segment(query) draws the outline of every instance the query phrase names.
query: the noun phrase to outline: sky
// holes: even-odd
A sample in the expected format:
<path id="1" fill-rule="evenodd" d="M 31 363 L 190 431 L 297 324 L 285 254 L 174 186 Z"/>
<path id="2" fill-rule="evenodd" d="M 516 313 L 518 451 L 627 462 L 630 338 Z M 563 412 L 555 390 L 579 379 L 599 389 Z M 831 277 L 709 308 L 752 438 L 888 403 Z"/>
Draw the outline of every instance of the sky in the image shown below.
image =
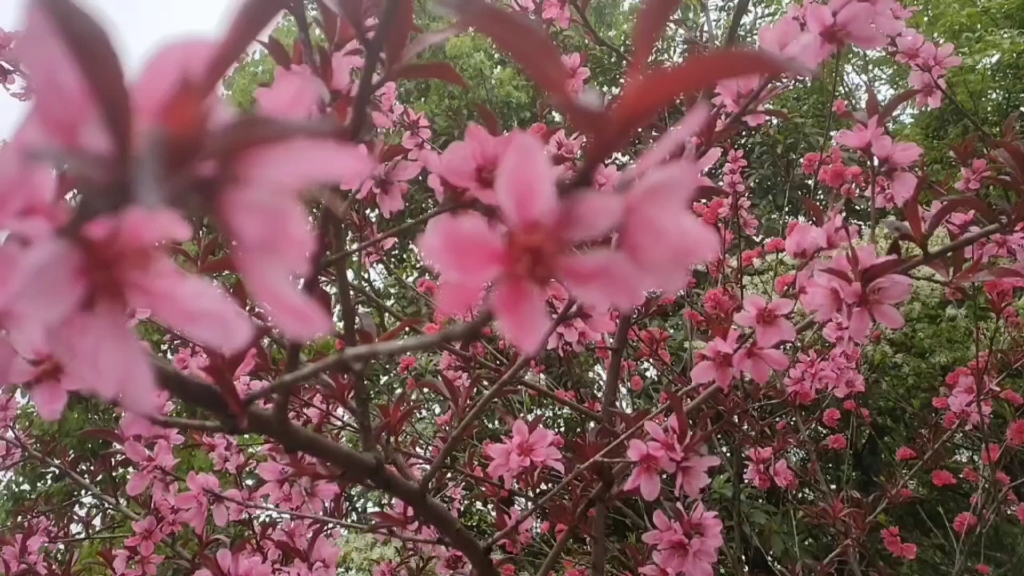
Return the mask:
<path id="1" fill-rule="evenodd" d="M 77 0 L 80 5 L 92 14 L 107 30 L 122 59 L 122 63 L 130 79 L 157 49 L 169 40 L 182 37 L 208 37 L 217 35 L 227 24 L 239 0 Z M 0 139 L 10 139 L 29 107 L 0 92 Z M 21 29 L 27 0 L 0 0 L 0 28 L 7 30 Z"/>

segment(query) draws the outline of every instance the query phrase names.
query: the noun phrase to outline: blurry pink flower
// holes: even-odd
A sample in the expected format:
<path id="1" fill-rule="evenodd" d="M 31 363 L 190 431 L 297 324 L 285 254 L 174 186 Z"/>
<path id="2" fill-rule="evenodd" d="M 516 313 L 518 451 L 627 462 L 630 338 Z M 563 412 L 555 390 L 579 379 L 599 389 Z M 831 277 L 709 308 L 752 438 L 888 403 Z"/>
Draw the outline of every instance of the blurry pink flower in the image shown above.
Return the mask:
<path id="1" fill-rule="evenodd" d="M 581 192 L 560 200 L 555 187 L 554 170 L 539 141 L 526 133 L 516 132 L 511 135 L 509 147 L 495 174 L 495 191 L 506 229 L 502 230 L 476 211 L 441 215 L 432 219 L 417 242 L 424 259 L 441 274 L 438 303 L 439 311 L 446 314 L 463 313 L 475 304 L 481 289 L 492 283 L 491 304 L 503 333 L 510 342 L 527 353 L 536 352 L 544 343 L 545 333 L 550 325 L 546 291 L 549 282 L 554 278 L 565 285 L 575 297 L 600 309 L 610 305 L 627 306 L 637 301 L 637 291 L 627 263 L 621 255 L 608 249 L 594 249 L 578 253 L 573 247 L 577 242 L 602 238 L 620 221 L 622 206 L 619 197 L 607 193 Z"/>
<path id="2" fill-rule="evenodd" d="M 868 150 L 876 140 L 884 135 L 884 129 L 878 125 L 878 116 L 872 116 L 865 125 L 860 123 L 854 126 L 853 130 L 840 130 L 835 137 L 835 142 L 845 147 L 857 150 Z"/>
<path id="3" fill-rule="evenodd" d="M 894 557 L 912 560 L 916 558 L 917 550 L 917 546 L 914 544 L 903 543 L 900 536 L 900 531 L 898 527 L 891 527 L 883 530 L 882 533 L 883 542 L 887 549 Z"/>
<path id="4" fill-rule="evenodd" d="M 352 144 L 325 140 L 295 140 L 251 149 L 235 161 L 232 184 L 217 197 L 215 211 L 222 228 L 233 239 L 232 260 L 253 300 L 261 305 L 273 323 L 288 337 L 297 341 L 307 341 L 332 330 L 333 324 L 330 317 L 314 299 L 299 290 L 298 281 L 310 274 L 316 241 L 307 210 L 301 200 L 302 194 L 313 185 L 333 183 L 348 189 L 356 189 L 374 168 L 367 154 Z M 266 230 L 276 230 L 275 234 L 267 234 Z"/>
<path id="5" fill-rule="evenodd" d="M 798 260 L 807 260 L 815 256 L 818 251 L 826 247 L 827 243 L 825 232 L 820 228 L 810 223 L 798 222 L 789 230 L 785 240 L 785 248 L 787 255 Z"/>
<path id="6" fill-rule="evenodd" d="M 957 481 L 953 474 L 946 470 L 934 470 L 931 476 L 931 481 L 935 486 L 940 487 L 948 486 L 957 484 Z"/>
<path id="7" fill-rule="evenodd" d="M 909 447 L 903 446 L 897 450 L 896 455 L 896 459 L 899 461 L 908 461 L 913 460 L 917 458 L 917 453 Z"/>
<path id="8" fill-rule="evenodd" d="M 916 162 L 923 152 L 922 148 L 916 144 L 911 142 L 894 142 L 892 138 L 883 134 L 873 140 L 871 146 L 871 152 L 882 162 L 891 167 L 898 168 L 904 168 Z"/>
<path id="9" fill-rule="evenodd" d="M 734 357 L 734 367 L 747 374 L 758 384 L 765 384 L 770 378 L 772 371 L 783 371 L 789 366 L 789 360 L 785 353 L 773 348 L 763 348 L 758 345 L 752 345 L 748 344 L 737 352 Z"/>
<path id="10" fill-rule="evenodd" d="M 699 498 L 701 490 L 710 484 L 711 480 L 708 474 L 708 469 L 720 465 L 721 461 L 717 456 L 712 456 L 695 454 L 687 456 L 678 462 L 676 470 L 676 482 L 675 489 L 677 495 L 683 493 L 692 498 Z"/>
<path id="11" fill-rule="evenodd" d="M 1014 420 L 1008 425 L 1006 435 L 1008 445 L 1015 447 L 1024 446 L 1024 420 Z"/>
<path id="12" fill-rule="evenodd" d="M 953 528 L 958 534 L 962 535 L 974 528 L 978 523 L 978 517 L 969 512 L 963 512 L 954 517 Z"/>
<path id="13" fill-rule="evenodd" d="M 218 575 L 205 568 L 195 572 L 194 576 L 272 576 L 275 572 L 273 566 L 264 562 L 259 555 L 255 555 L 244 551 L 234 554 L 225 547 L 216 552 L 216 562 L 220 571 Z"/>
<path id="14" fill-rule="evenodd" d="M 325 104 L 330 97 L 328 89 L 321 79 L 313 75 L 307 65 L 292 65 L 288 70 L 280 67 L 275 69 L 273 83 L 268 87 L 257 88 L 254 93 L 257 110 L 263 115 L 284 120 L 306 120 L 320 115 Z"/>
<path id="15" fill-rule="evenodd" d="M 828 437 L 826 441 L 826 445 L 829 449 L 834 450 L 845 450 L 848 444 L 845 435 L 841 434 L 835 434 Z"/>
<path id="16" fill-rule="evenodd" d="M 474 123 L 467 125 L 463 141 L 456 141 L 449 145 L 441 156 L 438 175 L 455 186 L 466 189 L 475 197 L 485 203 L 494 205 L 498 203 L 494 190 L 496 172 L 511 142 L 509 136 L 493 136 L 483 127 Z"/>
<path id="17" fill-rule="evenodd" d="M 761 347 L 769 347 L 781 342 L 793 341 L 796 337 L 796 332 L 792 324 L 785 317 L 795 308 L 795 302 L 789 299 L 781 298 L 768 303 L 759 295 L 748 295 L 743 302 L 743 311 L 735 315 L 735 322 L 741 326 L 755 328 L 756 340 Z"/>

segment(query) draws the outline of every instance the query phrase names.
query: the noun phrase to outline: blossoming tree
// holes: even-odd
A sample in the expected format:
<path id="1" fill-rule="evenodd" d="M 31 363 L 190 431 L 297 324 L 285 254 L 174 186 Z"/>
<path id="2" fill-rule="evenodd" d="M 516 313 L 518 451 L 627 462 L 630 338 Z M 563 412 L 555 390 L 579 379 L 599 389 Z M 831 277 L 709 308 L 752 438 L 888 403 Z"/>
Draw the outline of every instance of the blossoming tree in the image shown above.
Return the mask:
<path id="1" fill-rule="evenodd" d="M 245 0 L 222 37 L 182 40 L 163 47 L 135 78 L 126 78 L 105 31 L 72 0 L 32 0 L 23 32 L 0 37 L 0 73 L 32 110 L 0 155 L 0 349 L 1 565 L 5 574 L 479 574 L 935 574 L 1013 570 L 1015 559 L 990 542 L 1019 541 L 1024 509 L 1017 501 L 1024 470 L 1017 289 L 1023 287 L 1024 152 L 1013 116 L 1000 127 L 987 126 L 958 101 L 949 74 L 963 63 L 951 45 L 914 29 L 915 8 L 890 0 L 793 3 L 742 45 L 750 3 L 715 8 L 658 0 L 620 8 L 632 18 L 627 48 L 611 42 L 595 25 L 602 8 L 574 0 L 453 0 L 428 7 L 409 0 Z M 474 102 L 461 123 L 417 106 L 417 82 L 477 93 L 444 50 L 471 34 L 484 38 L 534 85 L 529 122 L 514 127 L 498 103 Z M 775 105 L 804 89 L 826 90 L 823 137 L 788 143 L 799 152 L 776 163 L 760 135 L 800 121 Z M 945 160 L 902 136 L 915 115 L 952 104 L 976 131 Z M 906 85 L 862 83 L 840 99 L 843 57 L 886 61 Z M 911 345 L 943 309 L 956 352 L 943 356 Z M 945 367 L 920 403 L 898 381 L 911 361 Z M 237 65 L 267 76 L 249 93 L 221 81 Z M 762 183 L 795 182 L 800 193 L 775 212 Z M 249 54 L 256 35 L 284 11 L 288 31 Z M 582 39 L 607 57 L 592 72 L 587 54 L 559 47 Z M 378 544 L 371 567 L 349 553 L 362 536 Z"/>

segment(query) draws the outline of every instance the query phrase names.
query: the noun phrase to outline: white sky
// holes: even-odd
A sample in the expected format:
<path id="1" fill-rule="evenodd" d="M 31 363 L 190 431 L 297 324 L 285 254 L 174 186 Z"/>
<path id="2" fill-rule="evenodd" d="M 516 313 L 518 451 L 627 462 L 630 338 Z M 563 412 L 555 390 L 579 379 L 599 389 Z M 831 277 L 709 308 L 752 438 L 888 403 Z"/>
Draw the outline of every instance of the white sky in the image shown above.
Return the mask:
<path id="1" fill-rule="evenodd" d="M 239 0 L 78 0 L 79 4 L 89 11 L 104 25 L 120 55 L 129 77 L 133 76 L 151 55 L 167 40 L 183 36 L 214 36 L 226 26 Z M 15 100 L 4 93 L 0 93 L 0 139 L 10 138 L 29 107 Z M 27 0 L 0 0 L 0 28 L 11 30 L 21 29 Z"/>

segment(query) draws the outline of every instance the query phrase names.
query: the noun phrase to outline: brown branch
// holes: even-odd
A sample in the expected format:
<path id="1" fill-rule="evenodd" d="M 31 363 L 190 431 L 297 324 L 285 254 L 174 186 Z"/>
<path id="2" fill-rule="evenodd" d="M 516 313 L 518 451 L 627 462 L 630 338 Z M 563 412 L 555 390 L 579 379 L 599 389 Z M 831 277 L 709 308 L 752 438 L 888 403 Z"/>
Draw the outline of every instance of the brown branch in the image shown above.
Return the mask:
<path id="1" fill-rule="evenodd" d="M 378 357 L 398 355 L 435 348 L 441 345 L 474 337 L 488 324 L 491 318 L 490 314 L 484 313 L 472 322 L 457 325 L 438 333 L 399 340 L 383 341 L 349 348 L 284 375 L 269 386 L 254 392 L 245 397 L 244 403 L 249 404 L 270 396 L 295 384 L 342 366 L 350 366 Z"/>
<path id="2" fill-rule="evenodd" d="M 513 382 L 518 374 L 529 365 L 535 355 L 523 355 L 494 385 L 491 389 L 480 398 L 451 435 L 449 439 L 439 452 L 434 462 L 421 479 L 420 486 L 425 493 L 429 488 L 429 484 L 440 471 L 474 423 L 490 405 L 491 401 L 499 395 L 507 385 Z M 564 307 L 547 331 L 543 340 L 547 340 L 568 316 L 575 304 L 575 300 L 570 300 Z"/>
<path id="3" fill-rule="evenodd" d="M 614 338 L 607 371 L 601 409 L 601 426 L 610 431 L 614 430 L 614 416 L 613 411 L 617 402 L 618 385 L 621 374 L 622 361 L 628 341 L 628 337 L 632 318 L 630 313 L 620 310 L 620 317 Z M 607 518 L 608 504 L 607 499 L 601 499 L 595 507 L 593 523 L 593 548 L 591 558 L 591 573 L 595 576 L 604 576 L 606 572 L 607 554 L 607 540 L 605 531 Z M 602 471 L 602 490 L 609 494 L 614 486 L 615 478 L 606 465 Z"/>
<path id="4" fill-rule="evenodd" d="M 352 367 L 352 373 L 354 414 L 359 432 L 361 445 L 364 451 L 371 452 L 376 451 L 376 441 L 373 430 L 371 414 L 371 397 L 361 367 Z M 348 257 L 336 260 L 334 268 L 335 282 L 339 304 L 342 311 L 343 337 L 347 349 L 358 345 L 356 333 L 356 311 L 352 296 L 348 274 Z M 347 237 L 343 223 L 340 219 L 335 219 L 333 224 L 336 247 L 345 245 Z"/>
<path id="5" fill-rule="evenodd" d="M 373 76 L 380 61 L 384 45 L 397 16 L 402 0 L 385 0 L 382 7 L 377 26 L 369 43 L 365 48 L 365 55 L 364 64 L 353 106 L 353 114 L 348 133 L 352 140 L 359 140 L 366 123 L 371 98 L 374 92 Z"/>
<path id="6" fill-rule="evenodd" d="M 446 507 L 419 489 L 417 485 L 388 470 L 377 458 L 337 443 L 288 421 L 280 422 L 269 413 L 250 405 L 246 411 L 247 431 L 264 435 L 278 442 L 287 450 L 303 452 L 333 465 L 355 481 L 377 488 L 409 505 L 423 521 L 433 526 L 452 546 L 463 554 L 480 576 L 500 576 L 487 551 Z M 183 374 L 161 361 L 155 365 L 160 386 L 186 403 L 202 407 L 218 416 L 231 417 L 231 411 L 217 389 Z"/>
<path id="7" fill-rule="evenodd" d="M 464 204 L 449 204 L 451 205 L 442 206 L 422 216 L 405 222 L 355 246 L 354 248 L 345 250 L 341 252 L 327 256 L 323 261 L 323 265 L 329 265 L 359 253 L 385 240 L 396 236 L 419 225 L 427 222 L 434 217 L 467 206 Z"/>
<path id="8" fill-rule="evenodd" d="M 730 23 L 725 41 L 725 46 L 730 46 L 736 43 L 738 39 L 738 34 L 740 26 L 749 6 L 749 0 L 739 0 L 738 2 Z"/>

